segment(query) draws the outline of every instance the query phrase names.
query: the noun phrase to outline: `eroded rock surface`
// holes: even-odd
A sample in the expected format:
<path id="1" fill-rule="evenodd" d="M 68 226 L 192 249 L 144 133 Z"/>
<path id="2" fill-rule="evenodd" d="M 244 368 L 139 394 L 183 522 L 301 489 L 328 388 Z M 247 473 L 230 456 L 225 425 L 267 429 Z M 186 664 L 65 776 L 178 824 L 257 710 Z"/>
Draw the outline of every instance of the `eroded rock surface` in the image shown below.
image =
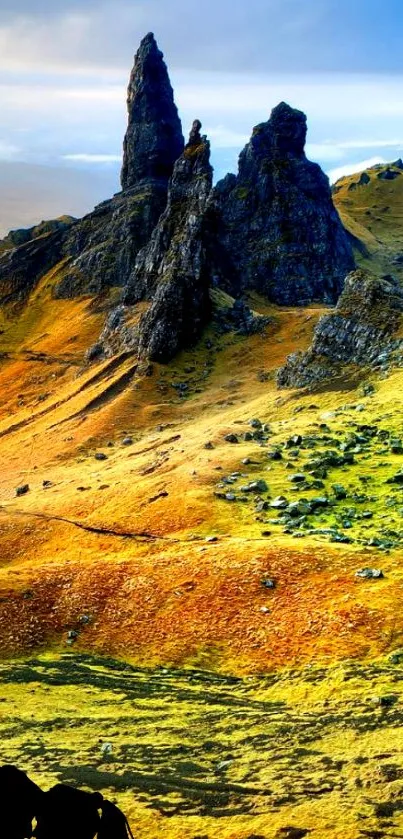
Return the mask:
<path id="1" fill-rule="evenodd" d="M 175 162 L 183 152 L 184 144 L 181 125 L 167 68 L 153 34 L 149 33 L 143 40 L 137 53 L 128 88 L 128 107 L 129 121 L 124 143 L 124 156 L 121 177 L 122 189 L 125 191 L 137 186 L 142 180 L 161 179 L 167 182 L 171 176 Z"/>
<path id="2" fill-rule="evenodd" d="M 74 228 L 66 243 L 66 253 L 72 257 L 72 266 L 57 290 L 58 296 L 74 296 L 85 293 L 96 294 L 109 287 L 123 287 L 128 283 L 138 252 L 148 241 L 167 202 L 168 183 L 173 171 L 174 163 L 183 151 L 184 143 L 181 126 L 166 65 L 151 32 L 142 41 L 136 56 L 128 87 L 128 126 L 124 142 L 124 154 L 121 178 L 123 192 L 102 204 Z"/>
<path id="3" fill-rule="evenodd" d="M 351 246 L 333 204 L 328 179 L 319 166 L 307 160 L 304 149 L 307 129 L 306 115 L 282 102 L 274 109 L 268 122 L 257 125 L 251 139 L 240 155 L 238 176 L 229 175 L 215 187 L 212 211 L 212 226 L 217 228 L 214 255 L 216 281 L 225 287 L 235 296 L 244 289 L 254 289 L 281 305 L 302 305 L 312 301 L 335 303 L 342 289 L 345 276 L 354 266 Z"/>
<path id="4" fill-rule="evenodd" d="M 236 305 L 225 314 L 224 328 L 233 326 L 246 334 L 263 329 L 266 324 L 249 310 L 243 293 L 255 290 L 280 305 L 303 305 L 312 301 L 337 302 L 346 273 L 353 267 L 352 247 L 333 205 L 328 180 L 320 168 L 305 158 L 306 116 L 283 102 L 273 110 L 270 120 L 254 128 L 252 137 L 240 156 L 238 176 L 229 175 L 213 189 L 209 142 L 201 133 L 201 121 L 194 121 L 186 148 L 165 61 L 152 33 L 144 38 L 137 53 L 128 88 L 128 120 L 121 180 L 123 190 L 79 221 L 50 231 L 0 256 L 0 288 L 5 302 L 23 299 L 48 270 L 60 264 L 53 288 L 55 297 L 99 296 L 112 308 L 99 341 L 86 355 L 90 361 L 104 352 L 133 351 L 146 358 L 164 361 L 196 341 L 211 314 L 210 289 L 216 287 L 229 293 Z"/>
<path id="5" fill-rule="evenodd" d="M 400 344 L 392 338 L 402 322 L 403 302 L 403 290 L 392 276 L 378 278 L 362 270 L 358 270 L 348 275 L 343 293 L 334 311 L 321 318 L 316 328 L 312 345 L 306 353 L 295 353 L 289 357 L 286 364 L 278 373 L 278 383 L 280 387 L 302 387 L 331 378 L 344 364 L 369 365 L 383 365 Z"/>
<path id="6" fill-rule="evenodd" d="M 169 189 L 167 206 L 158 223 L 148 244 L 140 252 L 124 296 L 124 302 L 130 315 L 130 308 L 141 301 L 150 301 L 151 305 L 141 318 L 138 326 L 131 334 L 127 331 L 124 314 L 117 326 L 126 346 L 131 343 L 140 356 L 160 361 L 166 361 L 173 357 L 178 350 L 195 343 L 210 315 L 211 310 L 209 293 L 210 279 L 209 264 L 205 246 L 204 213 L 212 186 L 213 171 L 210 162 L 210 145 L 207 139 L 199 134 L 201 125 L 198 121 L 193 126 L 188 143 L 175 166 Z M 103 336 L 107 343 L 116 343 L 116 328 Z"/>

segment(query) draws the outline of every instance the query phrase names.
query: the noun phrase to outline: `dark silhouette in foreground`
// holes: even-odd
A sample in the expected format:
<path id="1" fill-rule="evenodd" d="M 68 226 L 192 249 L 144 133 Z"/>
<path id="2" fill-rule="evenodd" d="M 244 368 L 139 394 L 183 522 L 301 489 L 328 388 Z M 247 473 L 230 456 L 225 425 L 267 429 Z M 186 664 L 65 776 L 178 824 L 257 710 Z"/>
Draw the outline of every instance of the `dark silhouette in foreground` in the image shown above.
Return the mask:
<path id="1" fill-rule="evenodd" d="M 44 793 L 26 774 L 13 766 L 2 766 L 0 770 L 0 807 L 2 814 L 2 828 L 1 835 L 6 839 L 69 839 L 92 839 L 96 836 L 100 839 L 134 839 L 126 818 L 115 805 L 103 798 L 101 793 L 88 793 L 60 783 Z M 35 819 L 36 826 L 32 827 Z"/>
<path id="2" fill-rule="evenodd" d="M 6 839 L 26 839 L 32 836 L 32 822 L 45 795 L 39 787 L 31 781 L 25 773 L 13 766 L 0 766 L 0 787 L 1 835 Z"/>

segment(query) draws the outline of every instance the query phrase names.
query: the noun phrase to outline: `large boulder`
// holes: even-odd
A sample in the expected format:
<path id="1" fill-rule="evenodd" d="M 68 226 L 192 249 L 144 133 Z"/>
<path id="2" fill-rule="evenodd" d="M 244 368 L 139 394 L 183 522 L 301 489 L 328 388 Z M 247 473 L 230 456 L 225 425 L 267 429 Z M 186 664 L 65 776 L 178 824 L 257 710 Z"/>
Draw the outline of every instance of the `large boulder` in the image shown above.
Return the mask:
<path id="1" fill-rule="evenodd" d="M 257 290 L 279 305 L 303 305 L 312 301 L 335 303 L 342 290 L 345 276 L 354 266 L 351 246 L 333 203 L 328 179 L 319 166 L 307 160 L 304 150 L 307 130 L 306 116 L 283 102 L 274 109 L 268 122 L 257 125 L 250 141 L 240 155 L 238 176 L 229 175 L 216 186 L 210 208 L 213 247 L 212 252 L 215 280 L 235 296 L 246 289 Z"/>

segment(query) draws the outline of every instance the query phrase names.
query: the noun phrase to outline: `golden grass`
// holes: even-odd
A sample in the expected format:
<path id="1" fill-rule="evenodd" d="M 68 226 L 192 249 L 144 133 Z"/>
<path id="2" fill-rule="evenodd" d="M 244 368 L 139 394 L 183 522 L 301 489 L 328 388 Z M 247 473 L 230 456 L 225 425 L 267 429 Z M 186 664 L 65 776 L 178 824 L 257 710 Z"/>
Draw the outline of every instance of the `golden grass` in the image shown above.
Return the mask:
<path id="1" fill-rule="evenodd" d="M 65 627 L 77 622 L 80 612 L 91 609 L 95 621 L 81 632 L 76 647 L 127 656 L 135 662 L 201 662 L 228 672 L 257 672 L 313 660 L 334 661 L 349 656 L 370 658 L 400 643 L 403 621 L 396 613 L 401 584 L 399 550 L 381 560 L 387 579 L 376 585 L 357 583 L 353 575 L 358 566 L 380 564 L 378 552 L 356 546 L 331 546 L 321 538 L 307 537 L 302 544 L 273 526 L 270 539 L 261 534 L 267 527 L 255 519 L 249 507 L 221 502 L 213 496 L 220 475 L 241 469 L 244 457 L 263 458 L 255 442 L 231 446 L 223 440 L 226 433 L 246 431 L 249 418 L 258 417 L 272 425 L 274 442 L 284 441 L 292 432 L 309 433 L 325 412 L 362 397 L 357 393 L 336 391 L 310 395 L 277 392 L 273 373 L 292 349 L 308 347 L 315 323 L 324 309 L 278 310 L 255 296 L 249 301 L 254 310 L 274 317 L 266 335 L 245 339 L 208 335 L 214 350 L 203 340 L 195 350 L 182 354 L 169 367 L 154 366 L 152 377 L 138 374 L 134 358 L 123 358 L 82 368 L 84 350 L 96 337 L 100 316 L 92 314 L 88 302 L 50 300 L 53 277 L 37 290 L 30 316 L 24 311 L 13 335 L 24 334 L 22 347 L 37 347 L 44 356 L 28 362 L 14 344 L 14 356 L 4 362 L 0 374 L 0 390 L 3 394 L 3 418 L 0 423 L 1 565 L 0 639 L 4 654 L 66 644 Z M 396 371 L 368 403 L 363 421 L 394 412 L 402 375 Z M 267 466 L 252 467 L 250 474 L 266 477 L 273 497 L 290 487 L 283 466 L 273 465 L 266 475 Z M 78 334 L 72 363 L 66 364 L 66 336 Z M 264 591 L 260 579 L 268 573 L 279 581 L 275 593 Z M 341 431 L 354 411 L 332 419 L 332 431 Z M 189 397 L 181 400 L 172 383 L 189 381 Z M 371 473 L 371 463 L 362 462 L 353 480 Z M 15 487 L 28 482 L 31 492 L 16 500 Z M 25 375 L 24 404 L 15 405 Z M 95 461 L 94 454 L 101 449 L 108 457 L 104 462 Z M 121 446 L 126 435 L 133 436 L 133 446 Z M 49 392 L 45 401 L 38 401 L 38 389 Z M 217 543 L 203 542 L 214 534 Z M 42 481 L 53 484 L 45 491 Z M 267 604 L 271 614 L 260 611 Z M 261 381 L 262 369 L 269 379 Z"/>
<path id="2" fill-rule="evenodd" d="M 308 830 L 320 839 L 335 837 L 353 839 L 379 831 L 386 836 L 399 836 L 402 828 L 401 792 L 403 772 L 402 753 L 401 666 L 381 660 L 366 668 L 349 663 L 326 671 L 313 667 L 298 671 L 286 670 L 275 678 L 226 679 L 207 672 L 132 669 L 122 664 L 83 657 L 46 655 L 32 662 L 9 662 L 0 667 L 1 696 L 0 721 L 3 760 L 20 764 L 44 789 L 59 780 L 98 790 L 118 803 L 128 815 L 134 834 L 154 839 L 159 836 L 192 838 L 203 835 L 213 839 L 247 839 L 252 836 L 281 837 L 289 827 Z M 394 704 L 381 706 L 378 701 L 390 695 Z M 111 756 L 103 756 L 102 745 L 111 744 Z"/>

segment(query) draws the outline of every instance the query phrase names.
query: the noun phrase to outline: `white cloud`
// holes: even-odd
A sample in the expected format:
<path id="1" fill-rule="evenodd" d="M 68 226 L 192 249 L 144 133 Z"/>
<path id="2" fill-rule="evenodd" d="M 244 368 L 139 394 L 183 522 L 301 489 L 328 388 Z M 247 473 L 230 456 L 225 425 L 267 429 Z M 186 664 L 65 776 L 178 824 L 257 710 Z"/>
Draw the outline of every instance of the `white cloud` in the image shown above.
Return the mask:
<path id="1" fill-rule="evenodd" d="M 216 148 L 237 148 L 241 149 L 249 140 L 249 134 L 233 131 L 223 126 L 209 127 L 203 127 L 203 129 Z"/>
<path id="2" fill-rule="evenodd" d="M 19 155 L 20 149 L 16 146 L 0 139 L 0 160 L 6 161 L 15 159 Z"/>
<path id="3" fill-rule="evenodd" d="M 62 159 L 69 161 L 83 163 L 96 164 L 100 164 L 121 162 L 123 156 L 112 154 L 102 154 L 80 153 L 70 154 L 63 155 Z"/>
<path id="4" fill-rule="evenodd" d="M 327 173 L 331 183 L 335 183 L 339 179 L 345 176 L 361 172 L 378 164 L 384 164 L 387 162 L 381 157 L 373 157 L 368 159 L 338 167 L 331 170 Z"/>

